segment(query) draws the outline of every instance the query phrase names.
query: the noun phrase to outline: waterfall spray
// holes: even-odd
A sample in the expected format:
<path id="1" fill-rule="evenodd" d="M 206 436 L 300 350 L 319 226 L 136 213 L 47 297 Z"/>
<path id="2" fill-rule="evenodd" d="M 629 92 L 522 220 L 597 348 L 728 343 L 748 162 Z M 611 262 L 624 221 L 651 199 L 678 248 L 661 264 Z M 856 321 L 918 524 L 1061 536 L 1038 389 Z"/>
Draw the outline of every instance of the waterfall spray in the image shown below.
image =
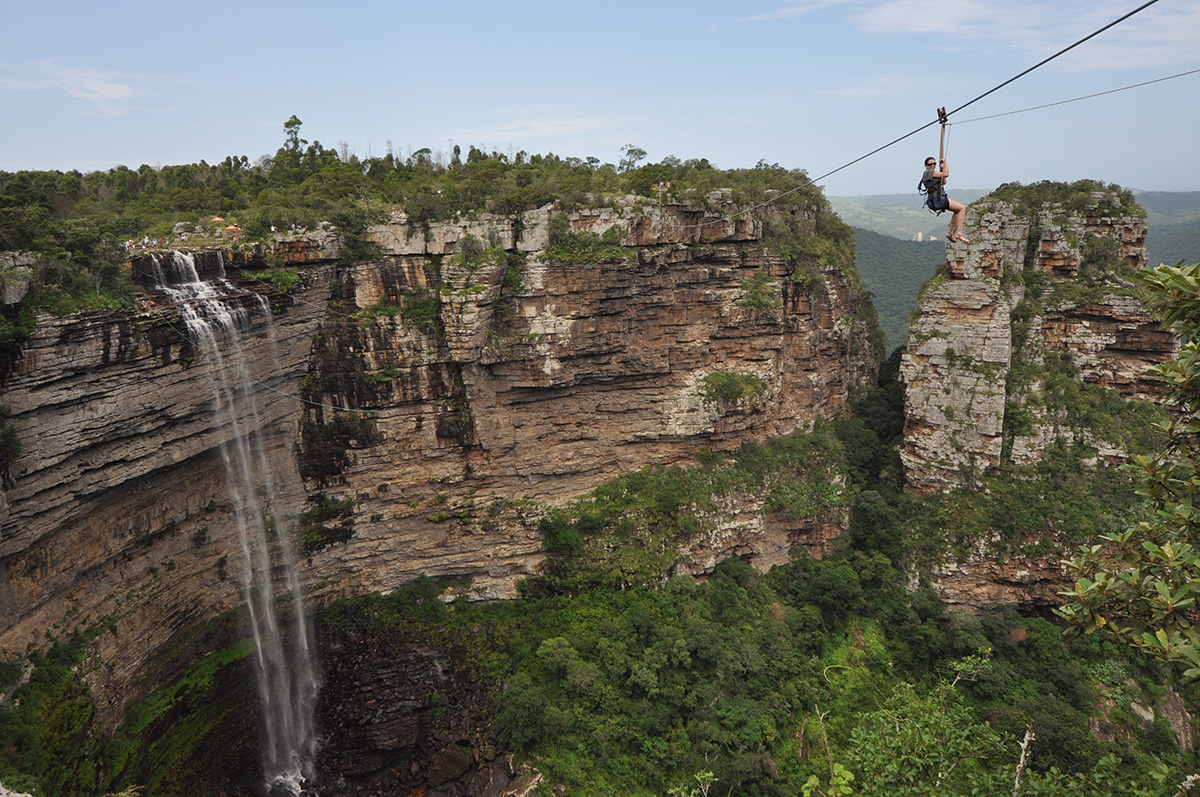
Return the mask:
<path id="1" fill-rule="evenodd" d="M 266 790 L 272 795 L 299 795 L 312 775 L 317 743 L 313 712 L 319 686 L 298 572 L 292 548 L 278 531 L 274 514 L 280 511 L 275 484 L 262 439 L 262 425 L 254 381 L 247 372 L 241 335 L 255 317 L 262 317 L 270 335 L 270 307 L 261 296 L 239 290 L 225 279 L 223 261 L 219 261 L 217 276 L 201 281 L 192 255 L 175 251 L 166 267 L 153 255 L 154 276 L 160 289 L 177 305 L 190 342 L 210 361 L 217 424 L 228 427 L 227 442 L 221 448 L 244 562 L 242 584 L 255 646 L 257 682 L 263 717 L 262 760 Z M 276 575 L 283 577 L 292 620 L 286 627 L 281 621 L 275 588 Z M 248 311 L 242 300 L 252 300 L 255 306 Z"/>

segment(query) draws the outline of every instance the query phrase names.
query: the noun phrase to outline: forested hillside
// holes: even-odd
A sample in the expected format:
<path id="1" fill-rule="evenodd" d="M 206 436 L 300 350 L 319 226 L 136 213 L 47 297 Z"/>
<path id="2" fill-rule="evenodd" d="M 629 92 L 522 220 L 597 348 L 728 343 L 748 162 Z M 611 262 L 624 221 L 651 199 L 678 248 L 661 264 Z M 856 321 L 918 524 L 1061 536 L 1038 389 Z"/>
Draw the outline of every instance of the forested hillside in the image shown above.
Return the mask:
<path id="1" fill-rule="evenodd" d="M 1145 191 L 1136 193 L 1137 202 L 1148 212 L 1148 218 L 1151 228 L 1158 226 L 1170 226 L 1200 221 L 1200 192 L 1161 192 Z"/>
<path id="2" fill-rule="evenodd" d="M 917 192 L 915 179 L 918 175 L 914 175 L 914 191 L 910 194 L 891 194 L 848 197 L 829 197 L 829 201 L 841 218 L 852 227 L 862 228 L 903 240 L 910 240 L 919 233 L 927 239 L 931 234 L 941 238 L 946 231 L 949 215 L 934 215 L 923 206 L 924 198 Z M 951 189 L 948 193 L 951 198 L 967 205 L 985 195 L 987 191 L 972 189 Z"/>
<path id="3" fill-rule="evenodd" d="M 1200 222 L 1184 223 L 1150 227 L 1147 243 L 1150 263 L 1172 265 L 1182 260 L 1191 263 L 1200 261 Z"/>
<path id="4" fill-rule="evenodd" d="M 871 291 L 888 351 L 906 342 L 909 315 L 915 307 L 917 295 L 921 287 L 945 261 L 945 244 L 942 240 L 918 242 L 902 240 L 855 227 L 856 266 L 866 288 Z"/>

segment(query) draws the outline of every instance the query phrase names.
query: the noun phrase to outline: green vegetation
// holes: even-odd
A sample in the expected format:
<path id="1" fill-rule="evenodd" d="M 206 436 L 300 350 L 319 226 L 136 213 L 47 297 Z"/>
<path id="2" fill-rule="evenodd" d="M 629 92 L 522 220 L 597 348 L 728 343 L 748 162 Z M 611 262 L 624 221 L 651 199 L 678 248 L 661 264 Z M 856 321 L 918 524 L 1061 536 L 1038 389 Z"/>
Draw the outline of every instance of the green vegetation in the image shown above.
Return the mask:
<path id="1" fill-rule="evenodd" d="M 1137 201 L 1147 212 L 1150 225 L 1152 229 L 1163 227 L 1192 223 L 1200 221 L 1200 192 L 1137 192 L 1136 197 Z"/>
<path id="2" fill-rule="evenodd" d="M 1094 208 L 1104 215 L 1128 215 L 1145 219 L 1147 213 L 1137 202 L 1132 191 L 1113 185 L 1091 180 L 1082 180 L 1072 183 L 1047 181 L 1026 185 L 1016 182 L 1003 184 L 989 194 L 979 207 L 979 213 L 993 201 L 1003 201 L 1013 205 L 1019 215 L 1031 216 L 1049 206 L 1055 206 L 1054 213 L 1063 213 L 1079 215 Z M 1097 206 L 1094 196 L 1098 191 L 1104 195 Z"/>
<path id="3" fill-rule="evenodd" d="M 275 268 L 261 271 L 243 271 L 241 277 L 256 280 L 269 284 L 275 292 L 285 293 L 294 289 L 302 283 L 303 279 L 302 275 L 293 269 L 281 268 Z"/>
<path id="4" fill-rule="evenodd" d="M 329 420 L 315 418 L 314 408 L 306 408 L 305 415 L 301 422 L 300 437 L 300 471 L 302 476 L 321 485 L 332 484 L 348 464 L 348 451 L 353 443 L 364 444 L 375 439 L 375 420 L 361 413 L 330 410 L 331 416 Z"/>
<path id="5" fill-rule="evenodd" d="M 839 486 L 841 446 L 826 424 L 819 424 L 812 434 L 783 438 L 764 444 L 746 443 L 731 458 L 709 453 L 695 468 L 646 468 L 613 480 L 567 508 L 550 510 L 540 524 L 549 558 L 545 577 L 526 584 L 529 594 L 575 593 L 603 585 L 619 589 L 632 585 L 657 584 L 682 557 L 681 550 L 696 540 L 715 532 L 720 502 L 736 494 L 761 496 L 764 514 L 794 520 L 826 517 L 843 509 L 846 505 Z"/>
<path id="6" fill-rule="evenodd" d="M 7 488 L 11 486 L 11 466 L 21 455 L 21 443 L 15 428 L 9 420 L 11 416 L 11 409 L 6 405 L 0 404 L 0 488 Z"/>
<path id="7" fill-rule="evenodd" d="M 782 306 L 782 299 L 779 294 L 778 285 L 767 271 L 759 270 L 751 277 L 743 281 L 741 286 L 743 294 L 734 301 L 735 305 L 744 309 L 771 312 L 779 310 Z"/>
<path id="8" fill-rule="evenodd" d="M 1200 678 L 1200 633 L 1195 624 L 1196 601 L 1200 591 L 1200 552 L 1195 543 L 1200 525 L 1194 508 L 1200 487 L 1200 352 L 1200 265 L 1146 269 L 1141 275 L 1164 324 L 1181 337 L 1182 345 L 1178 355 L 1152 369 L 1169 386 L 1171 403 L 1180 412 L 1161 425 L 1168 444 L 1163 452 L 1135 458 L 1144 491 L 1152 506 L 1140 522 L 1104 536 L 1098 544 L 1085 546 L 1069 565 L 1079 576 L 1072 590 L 1065 593 L 1070 602 L 1062 611 L 1065 618 L 1089 631 L 1100 630 L 1131 646 L 1178 666 L 1188 680 Z"/>
<path id="9" fill-rule="evenodd" d="M 831 794 L 831 778 L 841 794 L 1009 794 L 1018 768 L 1019 742 L 1032 721 L 1036 733 L 1022 774 L 1024 794 L 1170 794 L 1197 762 L 1133 719 L 1129 703 L 1152 704 L 1162 692 L 1163 671 L 1132 651 L 1088 638 L 1070 641 L 1056 624 L 999 605 L 974 618 L 951 611 L 931 591 L 906 589 L 904 575 L 948 529 L 964 546 L 994 535 L 1018 541 L 1054 528 L 1091 536 L 1110 528 L 1139 504 L 1123 471 L 1084 468 L 1082 452 L 1062 447 L 1035 469 L 1004 469 L 976 492 L 923 497 L 900 494 L 896 444 L 902 428 L 896 355 L 885 366 L 880 385 L 857 398 L 852 416 L 804 435 L 744 448 L 732 457 L 703 454 L 693 469 L 648 469 L 610 482 L 572 505 L 549 513 L 541 525 L 550 556 L 544 576 L 527 582 L 522 601 L 446 611 L 426 594 L 420 606 L 379 608 L 392 598 L 370 598 L 372 624 L 385 614 L 394 618 L 384 632 L 432 637 L 473 655 L 482 671 L 505 684 L 501 721 L 507 738 L 555 782 L 588 794 L 688 794 L 707 783 L 740 794 Z M 791 563 L 761 575 L 736 559 L 726 559 L 706 581 L 661 577 L 679 560 L 674 552 L 713 531 L 708 519 L 731 492 L 770 495 L 767 512 L 811 519 L 851 502 L 855 512 L 842 548 L 819 562 L 796 550 Z M 1104 743 L 1089 728 L 1090 718 L 1127 725 L 1129 738 Z M 788 503 L 787 490 L 806 479 L 835 490 Z"/>
<path id="10" fill-rule="evenodd" d="M 0 693 L 12 689 L 11 698 L 0 702 L 0 779 L 9 789 L 34 791 L 50 795 L 91 795 L 96 793 L 104 771 L 104 740 L 101 731 L 94 723 L 95 705 L 79 670 L 85 658 L 89 637 L 76 634 L 28 657 L 23 665 L 18 659 L 0 667 Z M 29 667 L 28 680 L 18 683 L 24 667 Z"/>
<path id="11" fill-rule="evenodd" d="M 378 636 L 447 649 L 501 702 L 497 720 L 514 752 L 575 794 L 1008 794 L 1019 773 L 1025 795 L 1172 794 L 1199 757 L 1179 752 L 1168 728 L 1138 722 L 1133 705 L 1152 706 L 1165 694 L 1166 669 L 1142 650 L 1195 669 L 1193 507 L 1200 471 L 1193 437 L 1200 431 L 1193 381 L 1200 329 L 1183 326 L 1191 342 L 1177 368 L 1162 369 L 1180 385 L 1187 415 L 1167 425 L 1173 447 L 1165 458 L 1138 460 L 1148 475 L 1149 511 L 1129 474 L 1095 458 L 1097 440 L 1149 452 L 1151 411 L 1081 382 L 1071 357 L 1033 353 L 1030 323 L 1055 302 L 1088 300 L 1105 281 L 1125 277 L 1110 247 L 1085 240 L 1081 284 L 1062 287 L 1029 268 L 1011 278 L 1024 280 L 1006 425 L 1013 436 L 1047 416 L 1072 430 L 1035 465 L 1003 464 L 973 489 L 921 497 L 904 494 L 898 449 L 903 423 L 897 353 L 884 364 L 879 385 L 854 397 L 849 415 L 781 439 L 747 443 L 728 455 L 703 450 L 689 466 L 647 468 L 616 478 L 571 503 L 543 510 L 539 525 L 547 555 L 542 574 L 524 582 L 520 599 L 479 605 L 441 602 L 444 585 L 422 578 L 398 590 L 333 605 L 318 618 L 318 636 L 327 647 Z M 853 275 L 851 237 L 802 174 L 768 166 L 726 173 L 700 160 L 641 165 L 645 153 L 631 144 L 617 167 L 586 160 L 470 151 L 444 162 L 429 151 L 361 160 L 303 141 L 294 116 L 268 169 L 233 157 L 216 166 L 121 169 L 98 175 L 0 174 L 0 244 L 37 252 L 36 288 L 0 329 L 2 343 L 17 341 L 31 309 L 123 300 L 127 286 L 97 258 L 76 257 L 71 230 L 101 249 L 141 230 L 167 229 L 180 214 L 236 216 L 248 235 L 265 235 L 270 223 L 333 221 L 347 236 L 346 261 L 371 257 L 364 224 L 400 206 L 417 225 L 481 210 L 510 215 L 559 200 L 562 208 L 597 205 L 625 191 L 670 200 L 707 204 L 706 191 L 731 185 L 734 202 L 756 202 L 787 191 L 763 245 L 790 262 L 786 278 L 761 270 L 745 281 L 739 307 L 776 312 L 786 290 L 814 283 L 831 268 Z M 48 795 L 90 795 L 138 784 L 152 793 L 184 793 L 220 766 L 218 733 L 242 740 L 253 719 L 245 642 L 196 660 L 180 679 L 134 705 L 111 743 L 98 731 L 86 682 L 85 637 L 0 665 L 0 776 L 8 786 Z M 972 617 L 949 608 L 922 578 L 929 565 L 983 544 L 1002 556 L 1055 554 L 1046 539 L 1049 531 L 1083 542 L 1105 535 L 1114 546 L 1087 550 L 1069 617 L 1087 627 L 1117 628 L 1121 645 L 1092 636 L 1069 639 L 1055 621 L 995 605 Z M 704 577 L 681 576 L 692 556 L 723 555 L 730 506 L 760 505 L 753 521 L 790 533 L 849 524 L 820 561 L 800 547 L 767 573 L 729 556 Z M 301 475 L 321 485 L 335 484 L 353 449 L 378 434 L 369 415 L 310 405 L 299 428 Z M 435 279 L 344 318 L 348 326 L 386 315 L 438 336 L 443 285 Z M 573 232 L 560 213 L 551 217 L 551 258 L 582 265 L 628 256 L 617 227 L 601 236 Z M 300 545 L 310 553 L 351 536 L 353 503 L 319 493 L 299 519 Z M 460 368 L 447 368 L 448 395 L 438 407 L 437 435 L 469 441 L 474 427 Z M 472 239 L 446 262 L 472 271 L 487 263 L 504 267 L 504 293 L 520 291 L 523 261 Z M 701 389 L 706 400 L 725 406 L 759 398 L 767 385 L 754 375 L 729 371 L 708 375 Z M 1200 273 L 1163 275 L 1180 324 L 1199 315 Z M 346 381 L 329 395 L 380 388 L 401 375 L 392 362 L 375 374 L 329 375 Z M 1005 186 L 998 195 L 1023 206 L 1049 198 L 1076 207 L 1060 188 Z M 440 494 L 426 519 L 437 524 L 470 515 Z M 1036 735 L 1024 766 L 1018 744 L 1032 722 Z M 258 276 L 286 286 L 292 276 L 273 270 Z M 1194 690 L 1181 694 L 1191 712 L 1200 711 Z M 191 536 L 194 548 L 208 544 L 207 527 Z M 1127 533 L 1138 512 L 1150 520 Z M 229 577 L 222 556 L 214 574 Z"/>
<path id="12" fill-rule="evenodd" d="M 402 311 L 401 308 L 385 300 L 364 307 L 352 315 L 352 318 L 362 321 L 371 321 L 380 317 L 387 317 L 401 315 Z"/>
<path id="13" fill-rule="evenodd" d="M 854 235 L 852 229 L 842 222 L 827 204 L 822 203 L 814 206 L 812 213 L 802 214 L 774 212 L 765 220 L 762 243 L 765 248 L 793 264 L 803 273 L 815 276 L 828 269 L 837 269 L 848 275 L 855 285 L 858 280 L 854 268 Z"/>
<path id="14" fill-rule="evenodd" d="M 1062 446 L 1037 470 L 1004 469 L 976 492 L 919 497 L 902 494 L 897 450 L 903 424 L 897 353 L 885 363 L 879 385 L 855 397 L 850 415 L 802 434 L 743 447 L 730 456 L 703 451 L 691 467 L 649 468 L 613 480 L 578 500 L 546 512 L 540 526 L 549 555 L 543 575 L 526 581 L 519 600 L 446 605 L 439 597 L 447 585 L 422 578 L 396 591 L 333 605 L 317 621 L 318 643 L 327 649 L 377 637 L 443 649 L 500 701 L 497 722 L 517 755 L 575 794 L 701 794 L 703 788 L 752 795 L 838 794 L 1009 794 L 1020 763 L 1019 743 L 1032 721 L 1035 731 L 1020 793 L 1032 795 L 1168 795 L 1200 763 L 1195 752 L 1181 755 L 1165 725 L 1139 723 L 1132 705 L 1153 706 L 1165 693 L 1159 664 L 1124 646 L 1090 637 L 1068 638 L 1054 621 L 996 605 L 973 617 L 951 609 L 913 575 L 936 545 L 970 544 L 997 533 L 1017 540 L 1050 528 L 1097 534 L 1139 506 L 1121 470 L 1083 468 L 1081 453 Z M 95 760 L 114 762 L 96 780 L 113 788 L 152 782 L 167 793 L 212 761 L 206 739 L 226 722 L 240 734 L 249 718 L 225 714 L 230 704 L 213 690 L 244 667 L 236 649 L 199 661 L 190 673 L 132 710 L 126 730 L 110 748 L 96 747 Z M 787 524 L 835 521 L 853 507 L 849 531 L 821 561 L 795 548 L 790 561 L 761 574 L 737 558 L 727 558 L 708 577 L 670 576 L 687 547 L 712 539 L 728 501 L 761 499 L 765 521 Z M 348 517 L 345 503 L 321 496 L 301 520 L 327 528 Z M 20 665 L 0 666 L 0 691 L 21 673 Z M 38 772 L 26 759 L 8 759 L 8 773 Z M 1108 742 L 1091 733 L 1091 721 L 1108 728 Z M 1183 691 L 1189 711 L 1200 711 L 1194 691 Z M 98 794 L 65 789 L 46 794 Z"/>
<path id="15" fill-rule="evenodd" d="M 1050 350 L 1033 328 L 1034 321 L 1063 308 L 1101 302 L 1107 294 L 1128 294 L 1137 273 L 1119 253 L 1115 240 L 1101 236 L 1090 236 L 1079 242 L 1080 264 L 1075 276 L 1045 274 L 1037 265 L 1040 232 L 1036 201 L 1053 201 L 1078 213 L 1084 204 L 1099 204 L 1114 211 L 1132 212 L 1125 203 L 1132 201 L 1128 192 L 1096 193 L 1105 187 L 1086 182 L 1069 186 L 1045 183 L 1030 187 L 1004 186 L 983 202 L 998 198 L 1015 203 L 1034 218 L 1022 269 L 1005 271 L 1004 280 L 1022 282 L 1025 291 L 1012 316 L 1012 359 L 1006 385 L 1006 402 L 1002 458 L 1004 467 L 1009 466 L 1015 439 L 1031 433 L 1037 425 L 1049 424 L 1060 430 L 1060 443 L 1070 450 L 1062 460 L 1061 478 L 1082 467 L 1078 463 L 1096 458 L 1096 448 L 1104 443 L 1132 454 L 1145 454 L 1157 444 L 1152 430 L 1166 418 L 1161 407 L 1147 402 L 1127 401 L 1116 391 L 1084 381 L 1074 354 L 1068 350 Z M 1080 528 L 1082 540 L 1102 531 L 1089 523 Z M 1097 475 L 1108 469 L 1101 461 L 1094 466 Z"/>
<path id="16" fill-rule="evenodd" d="M 230 647 L 199 658 L 175 681 L 157 690 L 128 710 L 125 721 L 109 747 L 104 782 L 109 789 L 140 786 L 146 794 L 197 794 L 198 786 L 227 771 L 229 754 L 255 733 L 256 713 L 245 709 L 255 701 L 254 674 L 250 671 L 254 644 L 253 640 L 245 639 Z"/>
<path id="17" fill-rule="evenodd" d="M 920 242 L 900 240 L 863 229 L 854 228 L 856 253 L 855 266 L 866 288 L 870 290 L 888 351 L 905 343 L 908 336 L 909 317 L 915 308 L 918 294 L 925 283 L 945 261 L 945 244 L 941 241 L 928 241 Z"/>
<path id="18" fill-rule="evenodd" d="M 544 254 L 545 258 L 561 262 L 581 264 L 595 264 L 599 262 L 626 259 L 634 255 L 634 251 L 621 245 L 626 231 L 615 225 L 599 235 L 589 232 L 576 232 L 571 229 L 570 223 L 565 213 L 559 213 L 552 216 L 549 221 L 549 244 Z"/>
<path id="19" fill-rule="evenodd" d="M 829 197 L 830 204 L 843 219 L 854 227 L 857 251 L 856 266 L 866 286 L 872 293 L 886 337 L 888 350 L 903 343 L 907 333 L 907 319 L 920 286 L 944 260 L 944 241 L 908 241 L 916 232 L 932 230 L 940 237 L 945 224 L 932 224 L 933 216 L 919 209 L 915 191 L 911 198 L 907 195 L 884 195 L 861 197 Z M 1147 242 L 1150 264 L 1175 264 L 1182 260 L 1192 263 L 1200 259 L 1200 192 L 1141 192 L 1134 197 L 1147 213 L 1149 226 Z M 982 198 L 987 192 L 952 192 L 951 196 L 966 204 Z"/>
<path id="20" fill-rule="evenodd" d="M 722 408 L 734 405 L 743 400 L 751 404 L 765 392 L 769 385 L 766 381 L 752 374 L 725 371 L 712 373 L 704 377 L 701 393 L 706 404 L 719 404 Z"/>
<path id="21" fill-rule="evenodd" d="M 423 148 L 405 158 L 393 152 L 363 159 L 301 138 L 302 121 L 293 115 L 283 126 L 284 144 L 273 154 L 252 162 L 245 156 L 231 156 L 220 162 L 131 169 L 123 165 L 105 172 L 0 172 L 0 250 L 28 251 L 37 255 L 28 297 L 0 318 L 0 346 L 20 341 L 32 331 L 33 311 L 43 309 L 62 314 L 90 309 L 131 307 L 135 289 L 124 263 L 124 241 L 148 236 L 172 238 L 176 223 L 185 222 L 192 231 L 188 242 L 219 241 L 211 219 L 217 216 L 239 225 L 242 242 L 268 240 L 272 226 L 314 228 L 322 221 L 332 222 L 342 236 L 342 262 L 356 263 L 374 256 L 365 229 L 401 209 L 418 229 L 432 222 L 485 211 L 507 216 L 556 203 L 559 211 L 602 206 L 631 193 L 648 201 L 682 201 L 707 207 L 707 193 L 724 188 L 734 203 L 752 204 L 776 197 L 771 210 L 821 229 L 836 221 L 817 187 L 808 185 L 805 172 L 761 163 L 753 169 L 719 170 L 704 159 L 684 161 L 670 156 L 655 164 L 642 164 L 634 146 L 618 166 L 601 163 L 598 159 L 488 152 L 470 146 L 465 158 L 457 147 L 449 157 Z M 550 257 L 566 262 L 586 263 L 625 258 L 630 252 L 619 244 L 625 232 L 617 227 L 600 236 L 563 229 L 564 216 L 552 217 Z M 802 246 L 818 248 L 804 254 L 818 261 L 842 257 L 807 240 Z M 278 289 L 293 278 L 273 272 L 266 276 Z M 788 222 L 779 227 L 789 242 Z M 670 190 L 658 191 L 659 183 L 670 183 Z"/>
<path id="22" fill-rule="evenodd" d="M 402 306 L 399 310 L 399 314 L 407 324 L 411 325 L 423 334 L 438 336 L 443 334 L 441 318 L 441 302 L 439 292 L 426 288 L 406 289 L 402 301 Z"/>
<path id="23" fill-rule="evenodd" d="M 856 229 L 865 229 L 903 241 L 910 241 L 918 232 L 927 237 L 934 234 L 940 239 L 947 229 L 948 215 L 937 216 L 924 208 L 924 197 L 918 193 L 916 183 L 922 172 L 918 169 L 912 176 L 913 189 L 910 193 L 874 195 L 847 197 L 829 197 L 830 204 L 841 219 Z M 949 197 L 967 206 L 985 195 L 987 191 L 950 188 Z"/>
<path id="24" fill-rule="evenodd" d="M 337 499 L 324 493 L 319 493 L 308 498 L 309 508 L 299 514 L 299 536 L 301 549 L 309 555 L 329 545 L 347 541 L 353 534 L 353 518 L 354 502 L 348 499 Z"/>
<path id="25" fill-rule="evenodd" d="M 1200 262 L 1200 221 L 1163 227 L 1152 226 L 1148 234 L 1147 243 L 1150 265 L 1164 264 L 1173 265 L 1185 260 L 1189 263 Z"/>
<path id="26" fill-rule="evenodd" d="M 797 553 L 792 562 L 762 575 L 736 558 L 727 559 L 704 581 L 680 575 L 661 587 L 587 588 L 568 597 L 529 594 L 519 601 L 448 607 L 437 598 L 443 587 L 423 579 L 387 596 L 376 595 L 332 607 L 318 622 L 318 635 L 329 645 L 377 636 L 446 648 L 490 683 L 503 685 L 500 721 L 505 739 L 555 783 L 582 794 L 658 795 L 713 781 L 736 794 L 757 795 L 826 794 L 829 774 L 862 794 L 1001 794 L 1012 788 L 1022 735 L 1032 720 L 1038 733 L 1024 776 L 1031 794 L 1144 793 L 1130 790 L 1080 792 L 1083 781 L 1152 789 L 1160 776 L 1168 787 L 1179 783 L 1195 762 L 1140 729 L 1125 741 L 1101 742 L 1087 728 L 1108 688 L 1096 676 L 1123 672 L 1137 701 L 1154 701 L 1155 666 L 1112 645 L 1069 643 L 1054 624 L 1000 607 L 975 618 L 951 611 L 928 590 L 907 591 L 902 573 L 882 553 L 853 550 L 819 561 Z"/>

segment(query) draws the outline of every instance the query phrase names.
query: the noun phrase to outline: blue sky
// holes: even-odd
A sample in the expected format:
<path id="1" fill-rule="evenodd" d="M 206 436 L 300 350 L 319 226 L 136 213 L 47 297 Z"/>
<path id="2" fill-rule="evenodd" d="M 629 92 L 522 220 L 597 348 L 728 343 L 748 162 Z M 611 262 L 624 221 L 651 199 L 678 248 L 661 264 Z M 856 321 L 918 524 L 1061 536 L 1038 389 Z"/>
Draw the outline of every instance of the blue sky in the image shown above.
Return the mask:
<path id="1" fill-rule="evenodd" d="M 624 144 L 641 146 L 653 163 L 667 156 L 707 159 L 721 168 L 750 167 L 760 160 L 823 174 L 930 121 L 939 105 L 954 109 L 1141 4 L 1141 0 L 772 0 L 661 2 L 369 2 L 142 1 L 5 3 L 5 43 L 0 56 L 0 170 L 139 167 L 272 154 L 284 142 L 283 124 L 293 113 L 303 121 L 302 137 L 363 155 L 475 145 L 490 151 L 548 153 L 617 162 Z M 990 188 L 1007 181 L 1096 179 L 1146 190 L 1200 190 L 1200 74 L 1054 108 L 965 124 L 961 120 L 1045 104 L 1200 68 L 1200 0 L 1161 0 L 1120 25 L 959 113 L 950 131 L 951 187 Z M 935 126 L 822 182 L 830 196 L 914 191 L 923 158 L 938 149 Z"/>

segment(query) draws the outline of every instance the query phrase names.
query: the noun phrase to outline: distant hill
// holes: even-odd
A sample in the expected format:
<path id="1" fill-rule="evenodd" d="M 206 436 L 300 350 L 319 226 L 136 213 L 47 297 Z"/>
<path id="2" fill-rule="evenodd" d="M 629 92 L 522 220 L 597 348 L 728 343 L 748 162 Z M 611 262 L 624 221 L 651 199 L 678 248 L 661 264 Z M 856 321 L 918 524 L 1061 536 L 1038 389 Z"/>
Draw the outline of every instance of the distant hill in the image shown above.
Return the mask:
<path id="1" fill-rule="evenodd" d="M 936 216 L 923 207 L 923 197 L 916 191 L 915 181 L 912 194 L 891 194 L 848 197 L 827 197 L 834 210 L 850 226 L 864 229 L 904 240 L 910 240 L 919 232 L 926 238 L 931 234 L 941 237 L 948 225 L 949 215 Z M 968 204 L 986 195 L 989 191 L 976 189 L 949 190 L 950 197 L 964 204 Z"/>
<path id="2" fill-rule="evenodd" d="M 1151 224 L 1147 242 L 1149 261 L 1152 265 L 1164 264 L 1173 265 L 1182 259 L 1190 263 L 1200 262 L 1200 220 L 1192 223 L 1155 226 Z"/>
<path id="3" fill-rule="evenodd" d="M 1200 262 L 1200 192 L 1134 192 L 1138 203 L 1147 210 L 1149 229 L 1147 245 L 1151 264 L 1173 264 L 1181 260 L 1191 263 Z"/>
<path id="4" fill-rule="evenodd" d="M 1151 228 L 1196 222 L 1200 221 L 1200 192 L 1140 192 L 1134 191 L 1138 203 L 1148 211 L 1148 222 Z"/>
<path id="5" fill-rule="evenodd" d="M 945 244 L 942 240 L 917 242 L 899 239 L 857 227 L 854 230 L 857 254 L 856 266 L 865 286 L 873 295 L 873 299 L 885 337 L 888 351 L 906 342 L 908 331 L 908 318 L 916 303 L 916 297 L 921 287 L 945 261 Z"/>

